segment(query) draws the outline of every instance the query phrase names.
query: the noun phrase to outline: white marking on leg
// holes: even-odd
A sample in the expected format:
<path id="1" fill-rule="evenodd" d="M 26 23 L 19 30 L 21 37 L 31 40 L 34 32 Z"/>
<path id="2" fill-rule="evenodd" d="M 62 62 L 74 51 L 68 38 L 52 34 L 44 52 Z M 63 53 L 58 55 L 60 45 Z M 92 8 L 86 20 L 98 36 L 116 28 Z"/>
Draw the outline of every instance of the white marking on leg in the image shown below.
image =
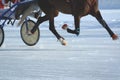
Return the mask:
<path id="1" fill-rule="evenodd" d="M 67 44 L 66 40 L 65 40 L 62 38 L 59 39 L 59 40 L 62 45 L 66 46 Z"/>

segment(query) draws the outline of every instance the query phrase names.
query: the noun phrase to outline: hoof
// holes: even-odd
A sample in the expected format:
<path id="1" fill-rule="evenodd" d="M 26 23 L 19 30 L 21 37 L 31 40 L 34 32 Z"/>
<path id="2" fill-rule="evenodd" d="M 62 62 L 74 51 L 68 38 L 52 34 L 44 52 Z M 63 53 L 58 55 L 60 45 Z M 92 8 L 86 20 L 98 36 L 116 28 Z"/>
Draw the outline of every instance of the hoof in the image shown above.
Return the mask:
<path id="1" fill-rule="evenodd" d="M 118 38 L 118 37 L 115 33 L 112 37 L 113 40 L 117 40 Z"/>
<path id="2" fill-rule="evenodd" d="M 35 34 L 33 33 L 29 30 L 25 33 L 28 35 L 30 35 L 28 36 Z"/>
<path id="3" fill-rule="evenodd" d="M 63 30 L 67 30 L 68 25 L 66 24 L 65 23 L 62 27 Z"/>
<path id="4" fill-rule="evenodd" d="M 59 39 L 59 40 L 62 45 L 66 46 L 67 44 L 66 40 L 65 40 L 62 38 Z"/>

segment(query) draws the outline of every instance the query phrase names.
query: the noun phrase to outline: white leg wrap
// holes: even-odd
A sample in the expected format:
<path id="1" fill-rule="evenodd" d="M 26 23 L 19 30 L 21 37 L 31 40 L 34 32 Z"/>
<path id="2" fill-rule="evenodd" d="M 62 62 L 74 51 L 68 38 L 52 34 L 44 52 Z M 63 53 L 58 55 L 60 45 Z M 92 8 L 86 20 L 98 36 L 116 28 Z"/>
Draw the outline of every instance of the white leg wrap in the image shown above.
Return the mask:
<path id="1" fill-rule="evenodd" d="M 66 45 L 67 45 L 66 39 L 65 41 L 63 38 L 60 38 L 59 40 L 61 44 L 65 46 Z"/>

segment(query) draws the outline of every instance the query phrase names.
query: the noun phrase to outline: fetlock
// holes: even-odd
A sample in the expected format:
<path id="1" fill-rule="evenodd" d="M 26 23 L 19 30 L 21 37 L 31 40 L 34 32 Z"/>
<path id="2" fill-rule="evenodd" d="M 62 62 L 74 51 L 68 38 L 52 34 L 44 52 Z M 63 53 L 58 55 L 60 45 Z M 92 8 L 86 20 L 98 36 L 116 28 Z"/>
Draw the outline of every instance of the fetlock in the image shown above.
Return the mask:
<path id="1" fill-rule="evenodd" d="M 75 33 L 78 37 L 80 33 L 80 29 L 78 27 L 75 31 Z"/>
<path id="2" fill-rule="evenodd" d="M 113 40 L 116 40 L 120 38 L 116 35 L 118 34 L 114 34 L 111 36 Z"/>
<path id="3" fill-rule="evenodd" d="M 62 45 L 66 46 L 67 44 L 66 40 L 62 37 L 58 39 Z"/>

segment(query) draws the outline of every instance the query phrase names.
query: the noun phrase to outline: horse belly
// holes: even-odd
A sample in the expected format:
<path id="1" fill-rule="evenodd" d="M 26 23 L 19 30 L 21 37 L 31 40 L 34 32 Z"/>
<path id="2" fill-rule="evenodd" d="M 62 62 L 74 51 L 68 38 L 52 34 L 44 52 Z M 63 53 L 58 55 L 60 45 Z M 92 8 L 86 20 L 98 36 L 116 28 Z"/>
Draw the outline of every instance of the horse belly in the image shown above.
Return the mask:
<path id="1" fill-rule="evenodd" d="M 64 7 L 66 8 L 59 8 L 58 11 L 65 14 L 72 14 L 71 9 Z"/>
<path id="2" fill-rule="evenodd" d="M 67 14 L 71 14 L 71 5 L 65 2 L 67 1 L 64 0 L 49 0 L 49 1 L 51 5 L 55 6 L 56 10 L 58 10 L 60 12 Z"/>

